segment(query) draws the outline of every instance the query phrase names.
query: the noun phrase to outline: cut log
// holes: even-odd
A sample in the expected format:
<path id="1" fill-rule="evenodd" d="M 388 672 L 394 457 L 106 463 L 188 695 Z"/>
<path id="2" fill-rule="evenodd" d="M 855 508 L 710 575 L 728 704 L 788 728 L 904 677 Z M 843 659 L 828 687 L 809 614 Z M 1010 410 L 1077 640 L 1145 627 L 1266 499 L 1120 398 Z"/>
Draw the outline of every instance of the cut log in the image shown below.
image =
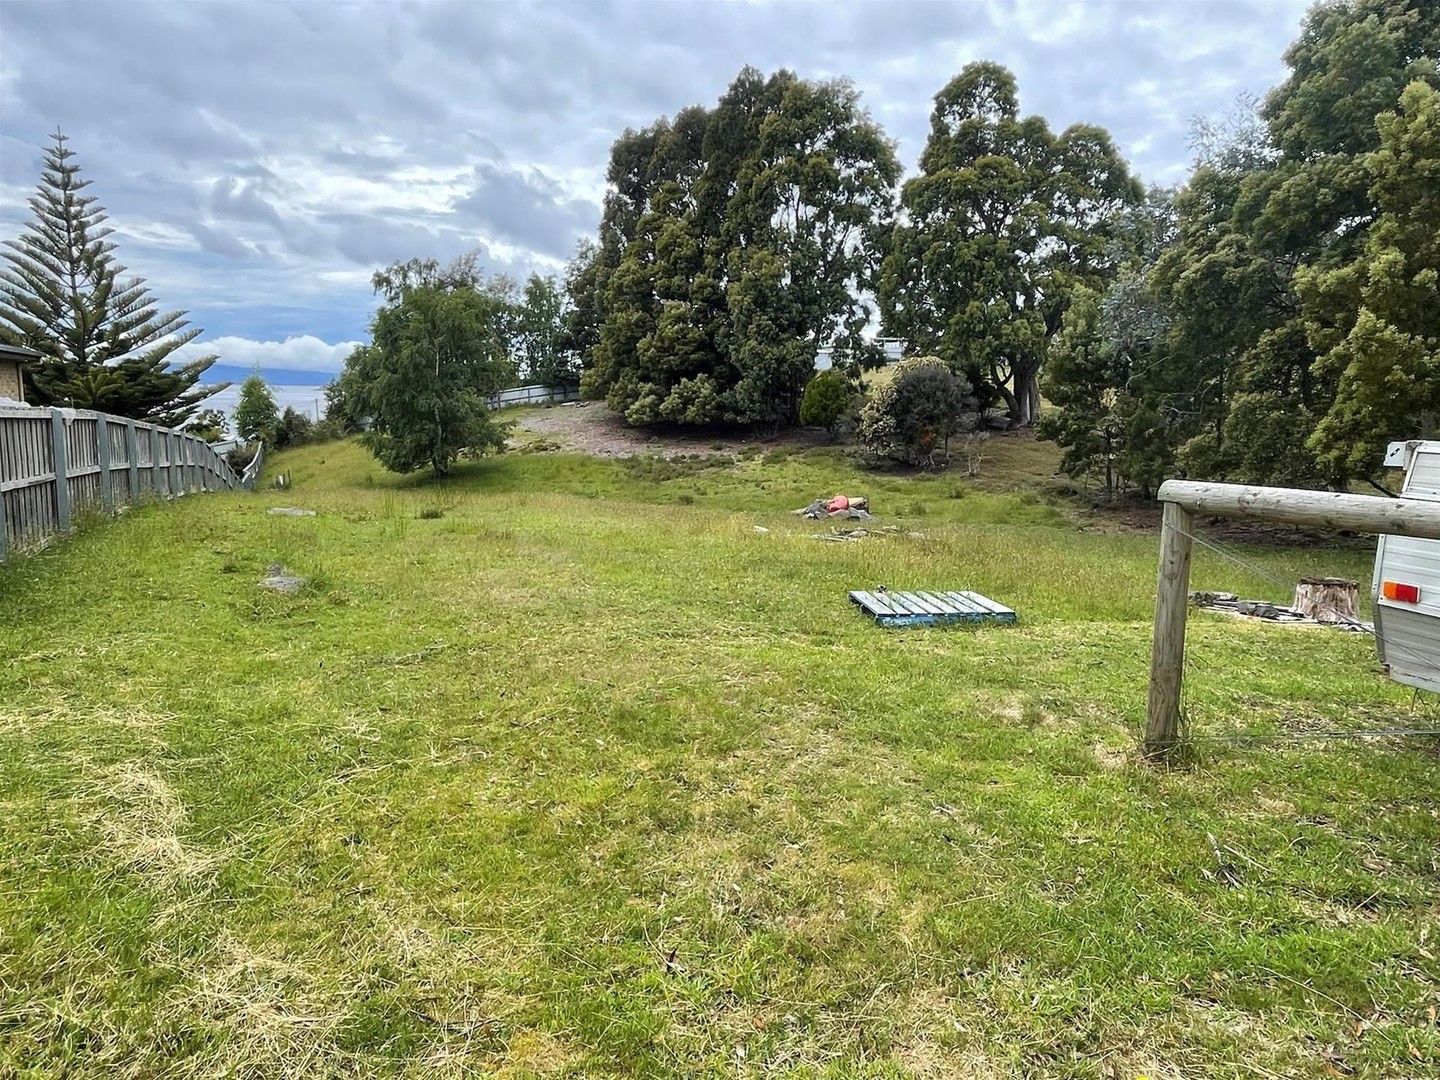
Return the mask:
<path id="1" fill-rule="evenodd" d="M 1297 583 L 1292 606 L 1296 611 L 1322 622 L 1352 623 L 1358 621 L 1358 582 L 1335 578 L 1308 578 Z"/>

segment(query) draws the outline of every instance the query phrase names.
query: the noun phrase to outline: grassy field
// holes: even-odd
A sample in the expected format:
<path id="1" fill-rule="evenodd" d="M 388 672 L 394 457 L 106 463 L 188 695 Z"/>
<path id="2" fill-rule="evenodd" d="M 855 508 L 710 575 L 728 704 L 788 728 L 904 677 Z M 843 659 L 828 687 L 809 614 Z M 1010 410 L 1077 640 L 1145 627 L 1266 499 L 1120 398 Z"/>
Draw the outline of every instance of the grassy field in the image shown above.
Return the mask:
<path id="1" fill-rule="evenodd" d="M 1434 740 L 1224 740 L 1221 736 L 1440 725 L 1440 706 L 1382 679 L 1368 638 L 1195 617 L 1185 695 L 1196 743 L 1193 767 L 1168 772 L 1137 764 L 1157 545 L 1153 534 L 1081 529 L 1071 513 L 1003 477 L 980 481 L 864 475 L 834 450 L 736 460 L 612 461 L 530 452 L 465 467 L 444 484 L 387 476 L 354 444 L 325 444 L 277 459 L 295 480 L 292 492 L 198 497 L 141 509 L 0 571 L 0 1076 L 297 1076 L 1406 1077 L 1440 1076 L 1440 762 Z M 1015 629 L 881 631 L 849 608 L 845 590 L 876 585 L 981 589 L 1022 613 Z M 868 494 L 887 533 L 833 545 L 786 511 L 836 489 Z M 1369 578 L 1363 546 L 1245 550 L 1284 581 L 1315 571 Z M 1198 551 L 1195 585 L 1285 600 L 1280 586 Z M 310 580 L 294 597 L 261 592 L 256 581 L 277 561 Z M 267 515 L 276 504 L 313 508 L 313 519 Z"/>

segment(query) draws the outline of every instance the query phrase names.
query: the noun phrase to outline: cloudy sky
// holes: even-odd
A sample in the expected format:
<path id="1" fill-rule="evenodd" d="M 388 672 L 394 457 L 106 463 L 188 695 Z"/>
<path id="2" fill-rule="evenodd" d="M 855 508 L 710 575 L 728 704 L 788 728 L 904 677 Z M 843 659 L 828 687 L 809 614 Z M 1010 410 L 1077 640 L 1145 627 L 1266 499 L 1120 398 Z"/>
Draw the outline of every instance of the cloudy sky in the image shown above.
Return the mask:
<path id="1" fill-rule="evenodd" d="M 741 66 L 789 67 L 808 77 L 849 76 L 912 169 L 927 131 L 931 96 L 966 63 L 983 57 L 1005 63 L 1017 73 L 1023 107 L 1061 128 L 1077 120 L 1105 125 L 1146 182 L 1176 182 L 1187 174 L 1187 132 L 1192 116 L 1221 114 L 1240 92 L 1262 93 L 1282 76 L 1281 52 L 1295 35 L 1306 5 L 1298 2 L 1046 3 L 563 3 L 32 3 L 0 1 L 0 238 L 18 233 L 48 135 L 59 124 L 112 217 L 123 262 L 149 279 L 163 304 L 186 308 L 233 375 L 257 364 L 281 382 L 323 382 L 363 332 L 373 305 L 367 279 L 375 266 L 413 256 L 445 258 L 478 246 L 492 272 L 555 271 L 598 220 L 608 146 L 618 133 L 693 103 L 713 103 Z"/>

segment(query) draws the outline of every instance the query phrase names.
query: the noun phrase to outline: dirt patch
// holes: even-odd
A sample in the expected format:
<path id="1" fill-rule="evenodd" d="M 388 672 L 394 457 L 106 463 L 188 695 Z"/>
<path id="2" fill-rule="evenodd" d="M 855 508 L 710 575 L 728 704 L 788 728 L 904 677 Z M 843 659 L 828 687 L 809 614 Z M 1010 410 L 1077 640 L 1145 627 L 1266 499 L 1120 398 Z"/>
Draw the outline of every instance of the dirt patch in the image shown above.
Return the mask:
<path id="1" fill-rule="evenodd" d="M 566 405 L 526 412 L 519 420 L 519 430 L 554 444 L 554 450 L 586 453 L 601 457 L 627 457 L 650 454 L 666 457 L 694 454 L 717 454 L 733 455 L 752 448 L 767 452 L 780 449 L 802 449 L 825 444 L 825 433 L 817 429 L 794 429 L 773 436 L 743 429 L 700 431 L 659 428 L 636 428 L 626 425 L 620 415 L 601 402 L 582 406 Z M 517 449 L 536 441 L 522 438 L 516 441 Z"/>

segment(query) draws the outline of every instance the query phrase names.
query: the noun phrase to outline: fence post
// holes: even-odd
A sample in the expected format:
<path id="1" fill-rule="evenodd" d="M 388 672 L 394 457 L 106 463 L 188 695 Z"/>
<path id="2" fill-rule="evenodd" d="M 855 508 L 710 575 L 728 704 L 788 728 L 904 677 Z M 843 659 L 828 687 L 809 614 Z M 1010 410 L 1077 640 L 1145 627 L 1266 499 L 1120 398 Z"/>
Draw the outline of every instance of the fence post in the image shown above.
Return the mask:
<path id="1" fill-rule="evenodd" d="M 132 503 L 138 501 L 138 443 L 136 435 L 135 421 L 127 418 L 125 422 L 128 471 L 129 480 L 128 487 L 128 501 Z"/>
<path id="2" fill-rule="evenodd" d="M 1153 638 L 1151 673 L 1144 744 L 1144 754 L 1151 758 L 1163 757 L 1177 744 L 1179 736 L 1180 697 L 1183 672 L 1190 566 L 1193 547 L 1193 513 L 1172 501 L 1164 503 Z"/>
<path id="3" fill-rule="evenodd" d="M 71 511 L 68 484 L 68 472 L 66 419 L 61 409 L 51 408 L 53 470 L 58 530 L 67 533 L 71 528 Z"/>
<path id="4" fill-rule="evenodd" d="M 99 414 L 95 421 L 97 459 L 100 469 L 100 482 L 102 506 L 106 512 L 114 512 L 115 502 L 112 484 L 109 430 L 109 419 L 103 414 Z"/>
<path id="5" fill-rule="evenodd" d="M 150 470 L 150 475 L 152 490 L 158 495 L 161 491 L 160 476 L 161 478 L 160 465 L 159 443 L 157 432 L 153 425 L 145 424 L 146 437 L 150 448 L 151 465 Z"/>
<path id="6" fill-rule="evenodd" d="M 7 554 L 8 546 L 8 534 L 6 520 L 6 514 L 4 493 L 0 491 L 0 561 L 4 560 Z"/>

